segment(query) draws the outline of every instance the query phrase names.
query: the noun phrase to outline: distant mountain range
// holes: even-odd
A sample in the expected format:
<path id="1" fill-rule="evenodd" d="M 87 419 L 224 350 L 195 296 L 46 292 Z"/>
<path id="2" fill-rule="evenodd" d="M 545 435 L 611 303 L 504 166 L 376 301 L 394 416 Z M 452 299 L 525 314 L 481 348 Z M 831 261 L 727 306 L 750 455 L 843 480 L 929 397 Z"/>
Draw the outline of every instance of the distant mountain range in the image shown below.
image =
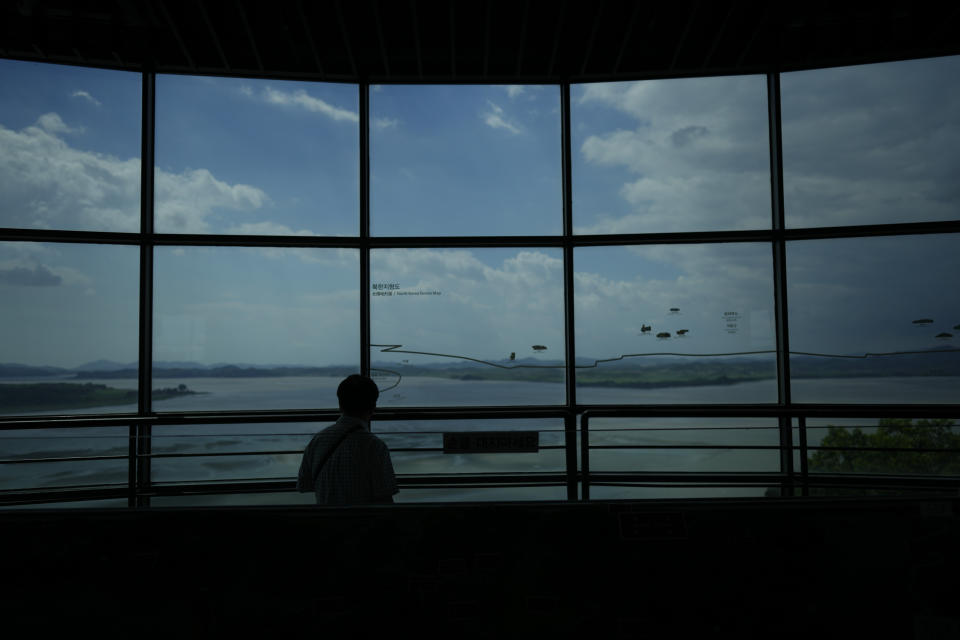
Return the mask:
<path id="1" fill-rule="evenodd" d="M 919 353 L 859 358 L 796 355 L 791 358 L 791 375 L 796 378 L 902 376 L 960 376 L 960 349 L 938 349 Z M 723 369 L 736 369 L 746 380 L 773 377 L 772 355 L 761 357 L 688 358 L 636 357 L 602 363 L 595 367 L 596 359 L 577 358 L 578 377 L 607 379 L 603 372 L 619 375 L 635 372 L 649 373 L 657 371 L 696 377 L 696 371 L 718 376 Z M 478 379 L 518 379 L 561 380 L 563 375 L 562 361 L 527 358 L 513 360 L 503 359 L 487 363 L 456 359 L 443 362 L 416 364 L 393 361 L 376 361 L 371 365 L 375 369 L 393 371 L 405 376 L 441 375 L 447 377 Z M 274 364 L 221 363 L 209 364 L 178 361 L 159 361 L 154 363 L 154 378 L 329 376 L 345 376 L 357 371 L 356 365 L 309 366 Z M 120 379 L 137 378 L 138 363 L 120 363 L 107 360 L 97 360 L 72 368 L 0 363 L 0 379 L 47 378 L 72 379 Z"/>

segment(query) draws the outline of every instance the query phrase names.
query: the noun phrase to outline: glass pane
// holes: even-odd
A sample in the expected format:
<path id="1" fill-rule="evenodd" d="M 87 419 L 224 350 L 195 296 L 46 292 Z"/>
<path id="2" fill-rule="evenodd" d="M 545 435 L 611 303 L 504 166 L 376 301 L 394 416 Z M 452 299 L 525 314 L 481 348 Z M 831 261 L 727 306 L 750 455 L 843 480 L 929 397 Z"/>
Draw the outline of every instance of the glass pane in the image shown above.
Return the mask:
<path id="1" fill-rule="evenodd" d="M 279 409 L 336 407 L 336 387 L 342 378 L 359 370 L 359 255 L 354 249 L 300 249 L 205 247 L 176 248 L 163 246 L 155 252 L 154 338 L 154 385 L 171 391 L 170 397 L 154 404 L 157 411 L 207 411 L 231 409 Z"/>
<path id="2" fill-rule="evenodd" d="M 785 223 L 791 227 L 809 227 L 960 219 L 960 197 L 956 177 L 960 169 L 960 85 L 955 81 L 960 74 L 960 57 L 937 58 L 787 73 L 781 76 L 782 100 Z"/>
<path id="3" fill-rule="evenodd" d="M 734 418 L 605 418 L 589 420 L 590 472 L 778 472 L 780 468 L 779 433 L 776 419 Z M 697 448 L 697 447 L 771 447 L 770 449 L 730 448 Z"/>
<path id="4" fill-rule="evenodd" d="M 139 275 L 139 253 L 137 248 L 128 246 L 0 242 L 0 392 L 0 415 L 24 415 L 44 413 L 92 413 L 137 411 Z"/>
<path id="5" fill-rule="evenodd" d="M 771 255 L 770 245 L 758 244 L 685 245 L 578 248 L 575 252 L 575 296 L 578 402 L 590 404 L 608 403 L 625 404 L 749 403 L 777 401 Z"/>
<path id="6" fill-rule="evenodd" d="M 283 505 L 315 505 L 315 498 L 312 493 L 284 492 L 264 492 L 262 493 L 216 494 L 202 495 L 164 496 L 153 496 L 150 501 L 151 507 L 196 507 L 219 506 L 260 506 Z"/>
<path id="7" fill-rule="evenodd" d="M 960 348 L 960 299 L 951 294 L 960 287 L 960 255 L 957 235 L 935 235 L 798 241 L 788 244 L 788 288 L 792 395 L 794 401 L 838 403 L 960 403 Z"/>
<path id="8" fill-rule="evenodd" d="M 128 508 L 129 504 L 126 498 L 116 498 L 112 499 L 88 500 L 77 500 L 66 502 L 39 502 L 27 504 L 22 504 L 0 505 L 0 510 L 11 510 L 28 509 L 32 510 L 55 509 L 89 509 L 112 508 Z"/>
<path id="9" fill-rule="evenodd" d="M 373 431 L 389 446 L 396 475 L 432 475 L 527 473 L 539 472 L 566 473 L 564 425 L 562 419 L 499 419 L 495 420 L 432 420 L 408 421 L 374 420 Z M 469 432 L 470 431 L 537 431 L 539 440 L 539 453 L 470 453 L 444 454 L 443 449 L 443 432 Z"/>
<path id="10" fill-rule="evenodd" d="M 451 406 L 561 404 L 564 400 L 564 329 L 561 250 L 557 249 L 496 249 L 421 249 L 375 250 L 371 252 L 371 370 L 381 390 L 380 406 Z"/>
<path id="11" fill-rule="evenodd" d="M 0 490 L 11 490 L 76 487 L 97 487 L 128 484 L 129 427 L 62 428 L 0 431 Z M 111 457 L 103 460 L 75 460 L 75 458 Z"/>
<path id="12" fill-rule="evenodd" d="M 571 87 L 572 174 L 574 231 L 583 234 L 637 233 L 769 228 L 771 224 L 770 165 L 766 80 L 764 76 L 738 76 L 586 84 Z"/>
<path id="13" fill-rule="evenodd" d="M 558 86 L 468 86 L 378 85 L 371 88 L 371 229 L 376 236 L 438 235 L 532 235 L 562 233 L 560 94 Z"/>
<path id="14" fill-rule="evenodd" d="M 155 204 L 157 232 L 292 235 L 358 235 L 359 225 L 359 101 L 357 85 L 209 77 L 161 76 L 157 77 Z"/>
<path id="15" fill-rule="evenodd" d="M 807 427 L 809 473 L 842 473 L 955 476 L 960 475 L 960 427 L 956 419 L 920 419 L 898 418 L 864 419 L 816 419 L 810 418 Z"/>
<path id="16" fill-rule="evenodd" d="M 567 485 L 557 486 L 506 487 L 493 485 L 482 487 L 460 487 L 453 485 L 445 487 L 418 487 L 412 488 L 402 487 L 400 492 L 394 496 L 395 503 L 461 502 L 499 502 L 522 501 L 567 501 Z"/>
<path id="17" fill-rule="evenodd" d="M 152 481 L 160 483 L 185 482 L 239 482 L 255 480 L 296 480 L 304 449 L 312 435 L 327 425 L 310 423 L 265 423 L 261 424 L 158 426 L 153 429 L 151 472 Z M 315 503 L 312 493 L 310 503 Z"/>
<path id="18" fill-rule="evenodd" d="M 135 232 L 140 228 L 141 87 L 139 74 L 127 72 L 6 60 L 0 60 L 0 85 L 6 89 L 0 93 L 0 227 L 74 230 Z"/>
<path id="19" fill-rule="evenodd" d="M 771 489 L 779 490 L 765 486 L 737 486 L 733 487 L 723 486 L 674 486 L 670 485 L 636 486 L 596 485 L 590 484 L 590 500 L 636 500 L 657 499 L 666 500 L 677 499 L 763 497 L 780 494 L 770 494 Z"/>

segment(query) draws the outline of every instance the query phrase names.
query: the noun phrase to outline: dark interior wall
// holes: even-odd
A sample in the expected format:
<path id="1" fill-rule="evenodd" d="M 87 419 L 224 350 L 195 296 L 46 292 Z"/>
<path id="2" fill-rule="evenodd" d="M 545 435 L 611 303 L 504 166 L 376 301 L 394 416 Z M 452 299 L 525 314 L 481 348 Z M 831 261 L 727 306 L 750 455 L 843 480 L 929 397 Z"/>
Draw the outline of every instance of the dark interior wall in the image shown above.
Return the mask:
<path id="1" fill-rule="evenodd" d="M 623 502 L 397 506 L 372 508 L 152 509 L 144 511 L 11 511 L 0 516 L 5 555 L 0 610 L 5 630 L 111 633 L 164 636 L 268 633 L 273 636 L 308 628 L 325 637 L 398 636 L 404 627 L 421 636 L 657 638 L 661 637 L 918 638 L 957 637 L 960 627 L 953 586 L 958 570 L 958 500 L 792 500 L 629 503 Z"/>

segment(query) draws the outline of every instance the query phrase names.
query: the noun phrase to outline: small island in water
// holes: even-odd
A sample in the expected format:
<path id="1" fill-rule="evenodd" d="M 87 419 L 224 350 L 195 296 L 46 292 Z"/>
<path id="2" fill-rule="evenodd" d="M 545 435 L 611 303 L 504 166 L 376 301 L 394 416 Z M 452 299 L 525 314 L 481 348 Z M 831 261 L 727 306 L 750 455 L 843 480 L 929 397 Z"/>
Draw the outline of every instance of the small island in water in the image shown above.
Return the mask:
<path id="1" fill-rule="evenodd" d="M 136 404 L 138 400 L 138 391 L 134 389 L 119 389 L 96 383 L 46 382 L 42 383 L 8 383 L 0 384 L 0 413 L 6 414 L 106 406 Z M 184 383 L 177 386 L 155 389 L 151 393 L 153 400 L 163 400 L 171 398 L 202 393 L 189 389 Z"/>

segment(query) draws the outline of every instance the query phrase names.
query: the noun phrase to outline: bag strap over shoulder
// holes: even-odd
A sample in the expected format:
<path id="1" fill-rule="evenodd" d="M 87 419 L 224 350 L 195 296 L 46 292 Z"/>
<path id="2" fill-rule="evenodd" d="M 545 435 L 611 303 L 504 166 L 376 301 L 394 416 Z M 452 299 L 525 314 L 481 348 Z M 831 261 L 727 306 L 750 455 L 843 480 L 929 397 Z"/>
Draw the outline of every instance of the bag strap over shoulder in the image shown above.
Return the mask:
<path id="1" fill-rule="evenodd" d="M 316 478 L 334 452 L 338 449 L 348 436 L 357 429 L 361 425 L 354 425 L 342 433 L 339 438 L 333 446 L 327 449 L 326 453 L 315 468 L 317 472 L 314 474 L 312 468 L 303 468 L 307 460 L 305 456 L 301 463 L 301 468 L 298 476 L 297 489 L 301 492 L 306 492 L 315 490 Z"/>

